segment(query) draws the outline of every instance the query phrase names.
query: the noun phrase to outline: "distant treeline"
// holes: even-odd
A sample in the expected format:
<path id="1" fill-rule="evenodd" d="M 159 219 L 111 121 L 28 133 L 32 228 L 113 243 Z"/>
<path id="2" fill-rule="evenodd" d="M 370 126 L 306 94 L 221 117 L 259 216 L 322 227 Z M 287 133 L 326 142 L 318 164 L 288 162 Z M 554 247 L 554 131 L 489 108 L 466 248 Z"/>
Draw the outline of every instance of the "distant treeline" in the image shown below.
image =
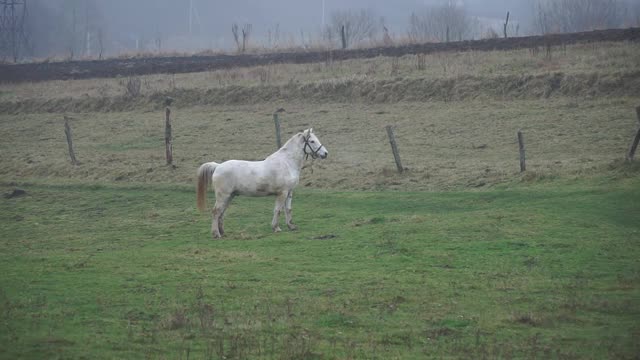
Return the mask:
<path id="1" fill-rule="evenodd" d="M 448 0 L 440 5 L 423 6 L 407 14 L 406 28 L 393 28 L 385 22 L 384 14 L 379 14 L 371 9 L 334 10 L 329 13 L 324 27 L 312 32 L 300 30 L 299 34 L 283 34 L 277 18 L 273 19 L 274 25 L 261 29 L 252 26 L 250 19 L 239 24 L 229 20 L 228 31 L 224 36 L 231 47 L 235 43 L 237 52 L 249 52 L 258 49 L 285 49 L 289 48 L 330 49 L 454 41 L 555 33 L 578 32 L 600 29 L 640 26 L 640 0 L 533 0 L 530 11 L 534 15 L 525 21 L 516 17 L 489 20 L 476 17 L 464 7 Z M 54 58 L 63 59 L 96 59 L 128 53 L 165 53 L 173 51 L 176 38 L 185 34 L 161 34 L 156 30 L 149 29 L 146 36 L 137 36 L 122 29 L 109 28 L 109 24 L 98 0 L 17 0 L 14 15 L 18 26 L 3 28 L 0 37 L 0 59 L 5 61 Z M 214 41 L 199 33 L 202 43 L 207 44 L 206 48 L 211 48 Z M 229 49 L 210 49 L 214 51 Z M 206 22 L 205 18 L 198 21 Z"/>

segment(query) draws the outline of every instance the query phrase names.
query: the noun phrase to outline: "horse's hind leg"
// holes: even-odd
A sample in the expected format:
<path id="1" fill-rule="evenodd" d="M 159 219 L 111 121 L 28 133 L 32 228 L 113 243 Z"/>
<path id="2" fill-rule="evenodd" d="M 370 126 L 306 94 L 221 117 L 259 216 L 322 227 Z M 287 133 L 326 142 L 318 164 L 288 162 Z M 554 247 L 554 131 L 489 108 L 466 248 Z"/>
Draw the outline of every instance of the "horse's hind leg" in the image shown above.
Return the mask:
<path id="1" fill-rule="evenodd" d="M 230 201 L 230 197 L 231 196 L 219 193 L 216 193 L 216 202 L 214 207 L 212 211 L 212 236 L 215 238 L 221 238 L 224 231 L 221 231 L 223 222 L 222 217 Z"/>
<path id="2" fill-rule="evenodd" d="M 229 197 L 225 203 L 223 210 L 219 217 L 218 224 L 219 233 L 222 235 L 224 235 L 224 218 L 226 210 L 228 206 L 232 200 L 234 196 L 233 195 Z"/>
<path id="3" fill-rule="evenodd" d="M 285 204 L 287 199 L 288 192 L 284 192 L 282 193 L 277 194 L 276 199 L 274 211 L 274 214 L 272 222 L 272 228 L 274 232 L 280 232 L 281 230 L 279 226 L 279 218 L 281 211 L 285 208 Z"/>
<path id="4" fill-rule="evenodd" d="M 291 189 L 288 193 L 285 206 L 285 211 L 286 223 L 289 229 L 292 230 L 296 230 L 297 226 L 292 223 L 292 198 L 293 192 Z"/>

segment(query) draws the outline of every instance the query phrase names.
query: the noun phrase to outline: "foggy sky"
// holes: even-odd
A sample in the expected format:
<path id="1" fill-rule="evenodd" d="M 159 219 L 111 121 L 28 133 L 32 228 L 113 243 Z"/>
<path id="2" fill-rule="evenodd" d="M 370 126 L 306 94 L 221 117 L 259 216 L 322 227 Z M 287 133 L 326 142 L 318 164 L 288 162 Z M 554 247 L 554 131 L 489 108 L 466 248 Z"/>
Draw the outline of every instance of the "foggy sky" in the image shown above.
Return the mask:
<path id="1" fill-rule="evenodd" d="M 206 47 L 230 47 L 232 43 L 231 25 L 235 22 L 241 25 L 245 23 L 253 24 L 253 40 L 265 38 L 268 30 L 274 30 L 277 24 L 282 38 L 290 37 L 299 40 L 302 32 L 310 36 L 319 33 L 322 26 L 322 0 L 236 0 L 230 1 L 208 0 L 97 0 L 106 28 L 117 38 L 125 40 L 138 38 L 147 41 L 151 38 L 160 37 L 167 39 L 178 37 L 208 39 L 209 43 L 200 45 Z M 442 4 L 442 0 L 325 0 L 325 23 L 329 21 L 331 12 L 336 10 L 357 9 L 372 9 L 377 16 L 383 17 L 391 32 L 395 34 L 402 34 L 406 32 L 408 19 L 411 13 L 429 5 Z M 472 16 L 500 19 L 504 18 L 506 11 L 510 11 L 512 21 L 529 21 L 531 11 L 530 0 L 459 0 L 455 2 L 463 4 Z M 190 1 L 193 1 L 192 28 L 189 34 L 189 17 Z"/>
<path id="2" fill-rule="evenodd" d="M 428 8 L 450 2 L 464 9 L 474 23 L 475 31 L 465 38 L 478 38 L 488 33 L 489 27 L 500 33 L 506 12 L 511 11 L 510 24 L 519 24 L 520 35 L 529 33 L 532 24 L 533 0 L 302 0 L 28 0 L 29 8 L 25 22 L 29 40 L 21 54 L 34 59 L 56 57 L 72 59 L 145 53 L 169 53 L 173 51 L 192 53 L 204 50 L 221 50 L 227 52 L 236 50 L 231 28 L 234 23 L 241 27 L 250 23 L 252 27 L 248 48 L 258 49 L 262 48 L 277 49 L 305 46 L 313 47 L 328 44 L 323 35 L 323 3 L 324 7 L 324 24 L 329 27 L 333 12 L 351 10 L 356 12 L 367 10 L 368 18 L 375 19 L 375 32 L 368 35 L 369 41 L 381 41 L 382 23 L 387 28 L 392 39 L 407 39 L 411 14 L 424 12 Z M 7 58 L 7 48 L 0 45 L 0 58 Z M 268 36 L 279 33 L 277 42 Z M 359 44 L 367 46 L 372 42 Z"/>

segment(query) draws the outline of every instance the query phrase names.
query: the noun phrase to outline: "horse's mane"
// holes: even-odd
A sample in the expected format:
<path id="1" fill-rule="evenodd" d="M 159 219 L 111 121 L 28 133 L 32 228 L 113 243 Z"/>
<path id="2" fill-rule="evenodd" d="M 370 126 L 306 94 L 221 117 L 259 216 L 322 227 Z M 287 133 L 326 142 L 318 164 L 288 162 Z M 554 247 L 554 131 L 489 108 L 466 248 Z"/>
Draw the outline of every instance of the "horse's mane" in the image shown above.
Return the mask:
<path id="1" fill-rule="evenodd" d="M 289 139 L 288 139 L 284 145 L 274 153 L 269 156 L 271 156 L 281 151 L 285 151 L 291 148 L 296 140 L 299 139 L 303 132 L 298 132 Z"/>

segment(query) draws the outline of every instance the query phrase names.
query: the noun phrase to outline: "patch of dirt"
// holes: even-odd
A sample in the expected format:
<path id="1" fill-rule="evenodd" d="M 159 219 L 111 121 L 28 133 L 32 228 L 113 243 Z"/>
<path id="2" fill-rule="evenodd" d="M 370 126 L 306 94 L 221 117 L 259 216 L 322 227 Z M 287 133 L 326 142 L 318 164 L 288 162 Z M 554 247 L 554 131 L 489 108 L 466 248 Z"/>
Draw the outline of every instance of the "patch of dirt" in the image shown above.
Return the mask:
<path id="1" fill-rule="evenodd" d="M 17 188 L 12 191 L 4 194 L 4 197 L 7 199 L 15 198 L 16 197 L 24 196 L 28 193 L 26 191 L 22 189 Z"/>
<path id="2" fill-rule="evenodd" d="M 314 240 L 324 240 L 336 238 L 339 236 L 332 234 L 328 234 L 326 235 L 318 236 L 311 238 Z"/>

